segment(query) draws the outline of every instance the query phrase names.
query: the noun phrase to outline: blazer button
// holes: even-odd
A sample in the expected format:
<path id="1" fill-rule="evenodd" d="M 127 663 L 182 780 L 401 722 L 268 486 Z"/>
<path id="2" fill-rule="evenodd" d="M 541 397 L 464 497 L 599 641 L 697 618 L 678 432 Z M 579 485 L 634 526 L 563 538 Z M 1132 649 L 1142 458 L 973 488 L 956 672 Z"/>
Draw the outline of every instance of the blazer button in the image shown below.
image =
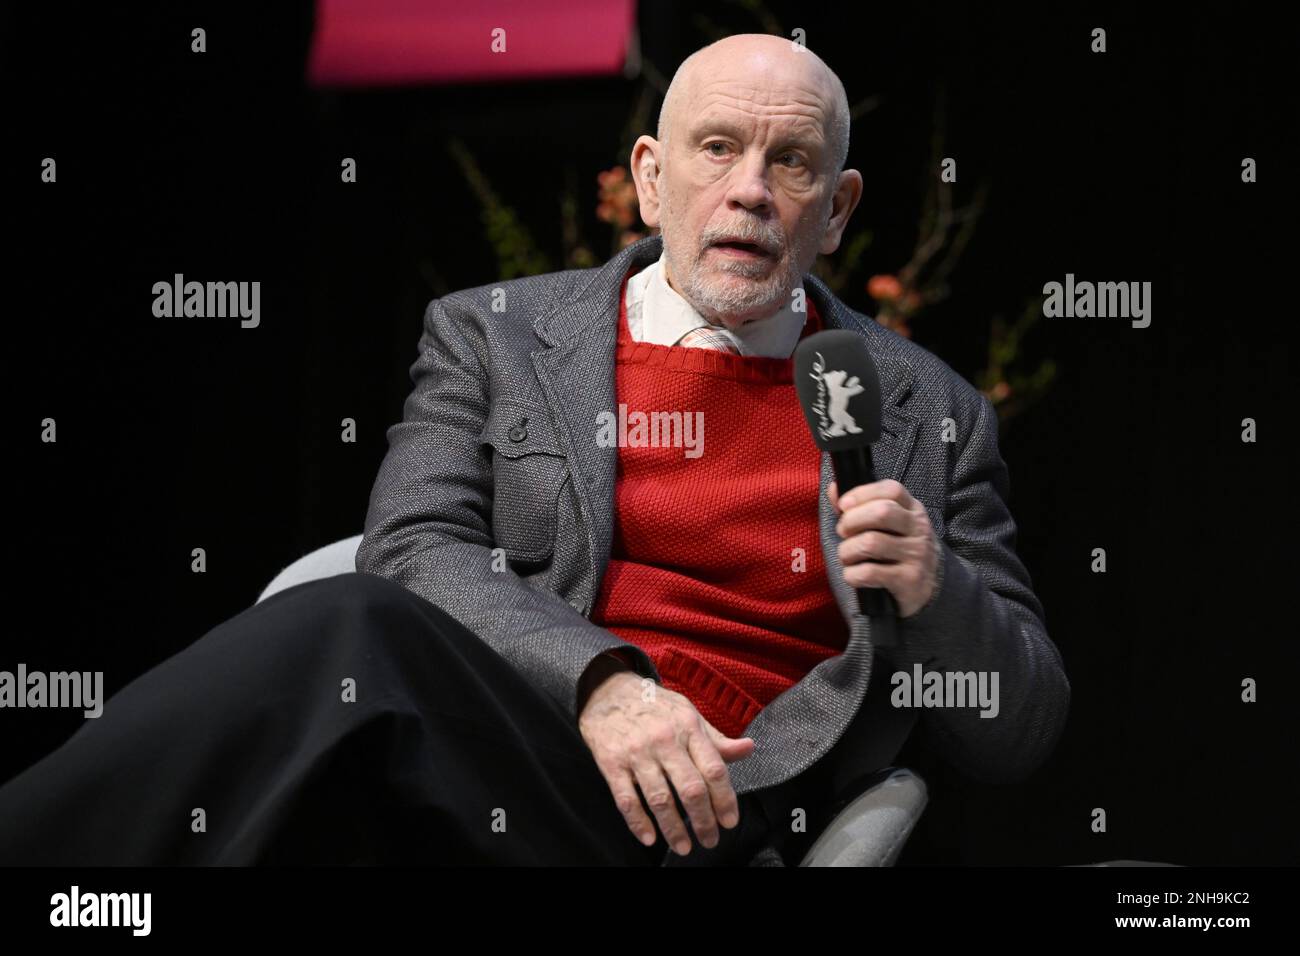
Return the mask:
<path id="1" fill-rule="evenodd" d="M 508 435 L 511 441 L 516 442 L 524 441 L 528 437 L 528 432 L 525 426 L 521 424 L 513 427 L 509 430 Z"/>

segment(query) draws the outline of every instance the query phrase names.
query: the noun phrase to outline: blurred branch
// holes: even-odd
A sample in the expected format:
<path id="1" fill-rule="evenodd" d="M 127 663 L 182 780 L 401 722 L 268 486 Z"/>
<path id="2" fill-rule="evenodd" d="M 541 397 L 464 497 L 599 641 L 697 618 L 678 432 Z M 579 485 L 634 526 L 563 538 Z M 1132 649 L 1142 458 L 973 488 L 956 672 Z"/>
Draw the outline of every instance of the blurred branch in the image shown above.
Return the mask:
<path id="1" fill-rule="evenodd" d="M 945 107 L 946 95 L 942 87 L 937 96 L 931 137 L 930 158 L 926 167 L 928 185 L 923 201 L 917 239 L 911 259 L 893 276 L 897 287 L 890 283 L 877 283 L 875 290 L 869 289 L 882 303 L 877 319 L 879 323 L 907 337 L 912 337 L 910 323 L 924 307 L 943 301 L 952 292 L 946 280 L 972 237 L 976 223 L 985 206 L 990 188 L 986 182 L 977 184 L 973 200 L 966 206 L 955 206 L 953 183 L 943 181 L 941 166 L 944 156 L 946 120 Z"/>
<path id="2" fill-rule="evenodd" d="M 1001 315 L 995 315 L 990 324 L 990 334 L 986 368 L 979 373 L 975 384 L 991 400 L 998 412 L 1000 421 L 1006 422 L 1038 400 L 1049 388 L 1056 375 L 1056 363 L 1050 358 L 1041 359 L 1030 373 L 1019 369 L 1022 340 L 1042 317 L 1042 297 L 1027 301 L 1017 322 L 1008 326 Z"/>
<path id="3" fill-rule="evenodd" d="M 502 202 L 494 191 L 471 153 L 459 139 L 451 139 L 448 149 L 480 204 L 482 222 L 497 259 L 497 274 L 502 280 L 552 271 L 553 267 L 548 257 L 541 252 L 527 227 L 522 223 L 513 208 Z"/>
<path id="4" fill-rule="evenodd" d="M 947 299 L 952 294 L 948 279 L 973 237 L 978 220 L 986 207 L 991 188 L 986 180 L 976 184 L 971 202 L 961 205 L 956 202 L 954 183 L 944 181 L 942 173 L 946 125 L 946 91 L 941 85 L 936 96 L 929 157 L 926 169 L 927 185 L 919 219 L 917 237 L 910 260 L 893 274 L 874 274 L 867 282 L 867 292 L 879 303 L 875 321 L 905 337 L 912 338 L 912 324 L 925 309 Z M 987 366 L 976 373 L 974 382 L 996 407 L 1001 422 L 1005 423 L 1036 401 L 1049 388 L 1057 369 L 1052 359 L 1041 360 L 1028 372 L 1021 370 L 1026 358 L 1022 354 L 1023 339 L 1041 315 L 1041 301 L 1027 304 L 1019 320 L 1010 326 L 998 315 L 990 323 Z M 838 270 L 827 270 L 846 287 L 860 251 L 851 244 L 846 253 L 847 263 Z"/>
<path id="5" fill-rule="evenodd" d="M 561 197 L 561 239 L 566 269 L 587 268 L 595 265 L 595 256 L 582 238 L 578 218 L 579 205 L 577 196 L 576 175 L 573 166 L 565 166 L 565 187 Z"/>
<path id="6" fill-rule="evenodd" d="M 855 233 L 834 257 L 828 256 L 819 256 L 814 262 L 812 272 L 823 280 L 837 296 L 843 298 L 851 280 L 861 264 L 865 253 L 873 241 L 875 234 L 868 228 L 862 228 Z"/>

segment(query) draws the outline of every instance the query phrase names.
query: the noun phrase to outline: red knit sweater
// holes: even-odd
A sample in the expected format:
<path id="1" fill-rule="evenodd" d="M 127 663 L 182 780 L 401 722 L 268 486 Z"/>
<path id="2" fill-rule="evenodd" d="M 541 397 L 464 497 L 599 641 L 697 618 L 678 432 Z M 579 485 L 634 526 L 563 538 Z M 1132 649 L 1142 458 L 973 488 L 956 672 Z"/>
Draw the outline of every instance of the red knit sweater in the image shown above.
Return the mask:
<path id="1" fill-rule="evenodd" d="M 697 410 L 704 413 L 703 453 L 689 458 L 685 447 L 633 447 L 620 441 L 615 490 L 615 526 L 610 559 L 590 620 L 648 652 L 667 687 L 688 697 L 704 717 L 725 734 L 738 737 L 759 711 L 824 659 L 843 652 L 849 632 L 829 585 L 818 535 L 819 452 L 809 432 L 793 386 L 793 360 L 634 341 L 626 323 L 626 276 L 621 294 L 616 365 L 616 399 L 628 412 L 678 411 L 698 422 Z M 822 328 L 820 319 L 810 298 L 803 336 Z"/>

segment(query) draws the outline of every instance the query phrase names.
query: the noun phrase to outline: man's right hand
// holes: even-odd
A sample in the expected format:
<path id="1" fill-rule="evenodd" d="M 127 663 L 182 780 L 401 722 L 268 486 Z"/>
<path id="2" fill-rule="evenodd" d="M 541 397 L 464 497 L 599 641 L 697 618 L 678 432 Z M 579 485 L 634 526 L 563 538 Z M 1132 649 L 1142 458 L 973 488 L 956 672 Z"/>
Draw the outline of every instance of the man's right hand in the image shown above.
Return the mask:
<path id="1" fill-rule="evenodd" d="M 605 678 L 589 694 L 578 718 L 579 728 L 631 831 L 647 846 L 655 844 L 656 832 L 634 787 L 638 784 L 669 845 L 681 856 L 690 853 L 691 838 L 677 810 L 671 789 L 675 790 L 691 821 L 691 827 L 702 845 L 712 849 L 719 841 L 718 823 L 730 829 L 739 823 L 739 809 L 726 764 L 747 757 L 754 751 L 753 738 L 728 738 L 702 717 L 687 697 L 643 678 L 631 670 L 620 670 Z"/>

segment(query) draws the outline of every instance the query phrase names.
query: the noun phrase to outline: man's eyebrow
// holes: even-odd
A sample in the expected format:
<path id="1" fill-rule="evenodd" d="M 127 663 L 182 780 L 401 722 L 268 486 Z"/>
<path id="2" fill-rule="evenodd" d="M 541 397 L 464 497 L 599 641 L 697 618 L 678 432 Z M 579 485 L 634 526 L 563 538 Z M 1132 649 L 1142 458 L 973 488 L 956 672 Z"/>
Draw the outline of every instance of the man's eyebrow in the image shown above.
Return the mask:
<path id="1" fill-rule="evenodd" d="M 719 133 L 739 138 L 741 134 L 739 127 L 732 121 L 722 118 L 705 117 L 696 120 L 690 124 L 687 131 L 688 141 L 695 142 L 710 134 Z M 824 138 L 816 135 L 807 125 L 800 123 L 796 129 L 783 136 L 780 141 L 782 146 L 795 145 L 813 148 L 824 145 Z"/>
<path id="2" fill-rule="evenodd" d="M 738 126 L 729 120 L 718 118 L 705 117 L 696 120 L 688 127 L 688 134 L 692 140 L 697 140 L 710 133 L 723 133 L 735 136 L 740 132 Z"/>

